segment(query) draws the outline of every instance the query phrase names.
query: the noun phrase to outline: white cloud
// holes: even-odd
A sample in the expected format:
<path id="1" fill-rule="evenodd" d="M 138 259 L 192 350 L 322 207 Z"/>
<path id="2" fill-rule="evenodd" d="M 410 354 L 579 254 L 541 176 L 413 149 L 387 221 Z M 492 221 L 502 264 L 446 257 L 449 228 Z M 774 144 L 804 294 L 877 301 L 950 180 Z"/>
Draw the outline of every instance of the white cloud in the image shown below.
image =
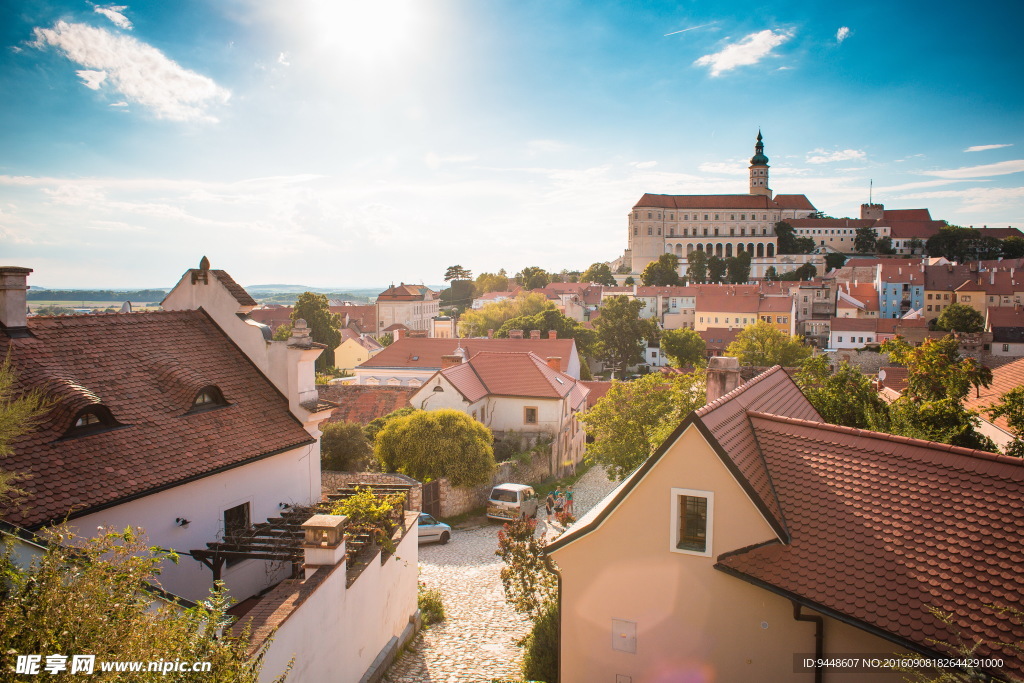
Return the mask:
<path id="1" fill-rule="evenodd" d="M 840 44 L 851 35 L 851 30 L 845 26 L 841 26 L 837 31 L 836 36 L 836 42 Z"/>
<path id="2" fill-rule="evenodd" d="M 107 72 L 103 71 L 83 70 L 79 70 L 75 72 L 82 80 L 84 85 L 88 88 L 95 90 L 99 90 L 103 82 L 107 77 Z"/>
<path id="3" fill-rule="evenodd" d="M 477 157 L 469 155 L 451 155 L 443 156 L 439 155 L 434 152 L 429 152 L 424 157 L 424 162 L 429 168 L 434 169 L 440 168 L 442 165 L 452 163 L 465 163 L 475 161 Z"/>
<path id="4" fill-rule="evenodd" d="M 129 8 L 126 6 L 116 6 L 112 5 L 104 7 L 94 5 L 94 11 L 106 17 L 119 28 L 130 31 L 133 27 L 131 21 L 122 12 Z"/>
<path id="5" fill-rule="evenodd" d="M 1000 162 L 992 164 L 937 171 L 924 171 L 923 174 L 944 178 L 960 179 L 986 177 L 1011 174 L 1024 171 L 1024 159 Z"/>
<path id="6" fill-rule="evenodd" d="M 807 163 L 817 164 L 866 159 L 866 153 L 861 150 L 855 150 L 851 149 L 828 151 L 820 148 L 811 151 L 806 158 Z"/>
<path id="7" fill-rule="evenodd" d="M 120 102 L 115 102 L 110 104 L 109 106 L 119 108 L 125 108 L 129 106 L 127 102 L 123 101 L 118 101 Z"/>
<path id="8" fill-rule="evenodd" d="M 155 48 L 132 37 L 116 34 L 90 26 L 59 21 L 51 29 L 35 28 L 36 47 L 53 46 L 71 60 L 89 69 L 108 73 L 104 83 L 128 100 L 146 106 L 159 118 L 181 121 L 199 120 L 216 121 L 208 112 L 209 107 L 228 102 L 230 92 L 216 84 L 212 79 L 182 67 Z"/>
<path id="9" fill-rule="evenodd" d="M 964 152 L 975 152 L 984 151 L 1003 148 L 1013 146 L 1011 142 L 1007 144 L 1000 144 L 984 145 L 972 146 L 965 149 Z"/>
<path id="10" fill-rule="evenodd" d="M 781 30 L 777 32 L 768 29 L 748 35 L 738 42 L 727 46 L 719 52 L 702 56 L 693 63 L 698 66 L 709 66 L 711 77 L 717 77 L 722 73 L 742 66 L 755 64 L 770 54 L 772 50 L 792 37 L 792 32 Z"/>
<path id="11" fill-rule="evenodd" d="M 651 161 L 635 162 L 629 162 L 628 165 L 638 169 L 642 169 L 651 168 L 657 165 L 659 162 L 652 160 Z"/>
<path id="12" fill-rule="evenodd" d="M 958 210 L 962 212 L 977 212 L 983 210 L 987 210 L 1019 207 L 1021 201 L 1024 197 L 1024 187 L 993 188 L 981 187 L 976 187 L 971 189 L 957 190 L 946 190 L 904 195 L 902 199 L 941 199 L 958 198 L 964 202 Z"/>
<path id="13" fill-rule="evenodd" d="M 288 59 L 288 54 L 285 52 L 280 52 L 276 62 L 284 66 L 289 66 L 291 65 Z"/>
<path id="14" fill-rule="evenodd" d="M 527 146 L 530 153 L 545 153 L 565 151 L 570 147 L 566 144 L 557 140 L 543 139 L 528 141 Z"/>

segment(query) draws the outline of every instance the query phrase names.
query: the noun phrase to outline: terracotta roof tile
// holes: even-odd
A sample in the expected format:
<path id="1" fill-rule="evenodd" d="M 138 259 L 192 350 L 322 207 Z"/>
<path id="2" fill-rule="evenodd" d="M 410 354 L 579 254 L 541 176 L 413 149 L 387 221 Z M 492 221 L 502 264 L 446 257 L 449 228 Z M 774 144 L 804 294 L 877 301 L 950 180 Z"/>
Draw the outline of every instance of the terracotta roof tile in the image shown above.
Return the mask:
<path id="1" fill-rule="evenodd" d="M 471 402 L 479 400 L 487 395 L 518 396 L 560 399 L 568 395 L 577 386 L 577 380 L 562 372 L 550 368 L 545 360 L 530 352 L 500 352 L 484 351 L 474 355 L 466 362 L 443 369 L 439 372 Z M 585 394 L 587 389 L 581 387 Z"/>
<path id="2" fill-rule="evenodd" d="M 471 356 L 483 351 L 514 352 L 535 352 L 540 358 L 561 357 L 561 371 L 567 371 L 575 348 L 575 342 L 571 339 L 525 339 L 447 338 L 403 338 L 386 347 L 374 356 L 358 366 L 360 368 L 410 368 L 441 369 L 441 356 L 453 354 L 460 346 Z"/>
<path id="3" fill-rule="evenodd" d="M 781 503 L 791 538 L 789 544 L 773 544 L 720 556 L 719 567 L 802 597 L 822 607 L 930 650 L 935 647 L 928 638 L 950 639 L 951 635 L 927 610 L 928 605 L 954 613 L 954 627 L 967 637 L 1007 644 L 1024 638 L 1024 628 L 984 606 L 1019 606 L 1022 583 L 1016 568 L 1024 564 L 1024 547 L 1019 543 L 1024 517 L 1024 463 L 1016 459 L 944 445 L 748 410 L 748 418 Z M 982 645 L 977 655 L 1004 657 L 1009 671 L 1022 671 L 1024 660 L 1019 652 Z"/>
<path id="4" fill-rule="evenodd" d="M 338 404 L 330 417 L 329 422 L 353 422 L 365 425 L 377 418 L 385 416 L 398 409 L 410 406 L 409 400 L 416 391 L 414 387 L 356 385 L 343 384 L 318 387 L 321 398 Z"/>
<path id="5" fill-rule="evenodd" d="M 241 306 L 257 306 L 258 302 L 253 299 L 244 288 L 240 285 L 224 270 L 211 270 L 210 272 L 218 279 L 232 295 Z"/>
<path id="6" fill-rule="evenodd" d="M 21 486 L 29 492 L 28 504 L 4 514 L 9 522 L 31 529 L 60 519 L 70 512 L 72 517 L 282 451 L 314 442 L 288 408 L 288 401 L 202 310 L 108 315 L 33 317 L 27 323 L 34 337 L 11 339 L 0 332 L 0 355 L 9 353 L 21 388 L 44 387 L 59 401 L 38 428 L 12 443 L 14 454 L 4 462 L 4 469 L 31 475 Z M 78 410 L 96 402 L 108 408 L 122 427 L 64 439 Z M 189 414 L 196 392 L 210 384 L 218 386 L 229 406 Z"/>
<path id="7" fill-rule="evenodd" d="M 745 209 L 767 210 L 778 208 L 778 205 L 766 196 L 758 195 L 663 195 L 646 193 L 635 205 L 634 209 L 660 208 L 665 209 Z"/>

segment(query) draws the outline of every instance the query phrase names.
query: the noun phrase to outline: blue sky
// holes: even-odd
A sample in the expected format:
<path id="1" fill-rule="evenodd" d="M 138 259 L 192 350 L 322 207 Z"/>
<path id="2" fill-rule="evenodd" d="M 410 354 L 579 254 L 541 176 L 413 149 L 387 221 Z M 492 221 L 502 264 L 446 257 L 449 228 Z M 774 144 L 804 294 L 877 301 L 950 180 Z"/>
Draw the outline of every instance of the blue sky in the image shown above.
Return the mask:
<path id="1" fill-rule="evenodd" d="M 180 0 L 139 4 L 0 1 L 0 254 L 4 263 L 35 268 L 31 281 L 44 287 L 167 287 L 204 255 L 244 284 L 283 282 L 321 286 L 376 286 L 396 281 L 438 283 L 446 267 L 458 263 L 476 272 L 536 265 L 559 271 L 617 257 L 626 246 L 626 214 L 642 194 L 745 193 L 748 162 L 758 127 L 764 134 L 774 191 L 806 194 L 818 208 L 834 216 L 856 216 L 873 179 L 875 199 L 890 208 L 930 208 L 933 216 L 956 224 L 1024 227 L 1024 97 L 1019 86 L 1024 45 L 1017 35 L 1024 13 L 1021 2 L 859 2 L 841 8 L 818 2 L 544 2 L 529 0 L 292 0 Z"/>

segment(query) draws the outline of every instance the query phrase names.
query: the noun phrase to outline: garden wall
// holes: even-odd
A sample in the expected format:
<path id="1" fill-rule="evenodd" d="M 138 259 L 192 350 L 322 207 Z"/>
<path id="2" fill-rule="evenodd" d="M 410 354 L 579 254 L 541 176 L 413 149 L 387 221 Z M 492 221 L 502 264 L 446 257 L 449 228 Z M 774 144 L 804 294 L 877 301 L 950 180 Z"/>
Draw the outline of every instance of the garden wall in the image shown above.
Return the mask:
<path id="1" fill-rule="evenodd" d="M 476 487 L 452 487 L 446 478 L 440 479 L 440 517 L 454 517 L 484 506 L 493 486 L 502 483 L 517 483 L 530 484 L 540 482 L 550 477 L 550 444 L 539 452 L 530 454 L 529 458 L 519 459 L 499 463 L 490 481 L 486 484 Z"/>

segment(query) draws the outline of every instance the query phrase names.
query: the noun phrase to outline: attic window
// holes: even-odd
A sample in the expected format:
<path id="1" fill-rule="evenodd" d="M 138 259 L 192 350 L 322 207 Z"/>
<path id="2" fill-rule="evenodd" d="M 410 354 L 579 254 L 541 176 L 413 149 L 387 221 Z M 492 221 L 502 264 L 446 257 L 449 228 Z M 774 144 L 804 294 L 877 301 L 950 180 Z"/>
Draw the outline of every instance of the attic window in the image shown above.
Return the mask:
<path id="1" fill-rule="evenodd" d="M 196 395 L 189 411 L 190 413 L 203 411 L 227 405 L 222 393 L 215 385 L 210 385 L 200 390 Z"/>
<path id="2" fill-rule="evenodd" d="M 80 411 L 75 417 L 74 421 L 65 434 L 65 437 L 76 437 L 95 433 L 120 426 L 107 407 L 100 405 L 94 405 Z"/>

